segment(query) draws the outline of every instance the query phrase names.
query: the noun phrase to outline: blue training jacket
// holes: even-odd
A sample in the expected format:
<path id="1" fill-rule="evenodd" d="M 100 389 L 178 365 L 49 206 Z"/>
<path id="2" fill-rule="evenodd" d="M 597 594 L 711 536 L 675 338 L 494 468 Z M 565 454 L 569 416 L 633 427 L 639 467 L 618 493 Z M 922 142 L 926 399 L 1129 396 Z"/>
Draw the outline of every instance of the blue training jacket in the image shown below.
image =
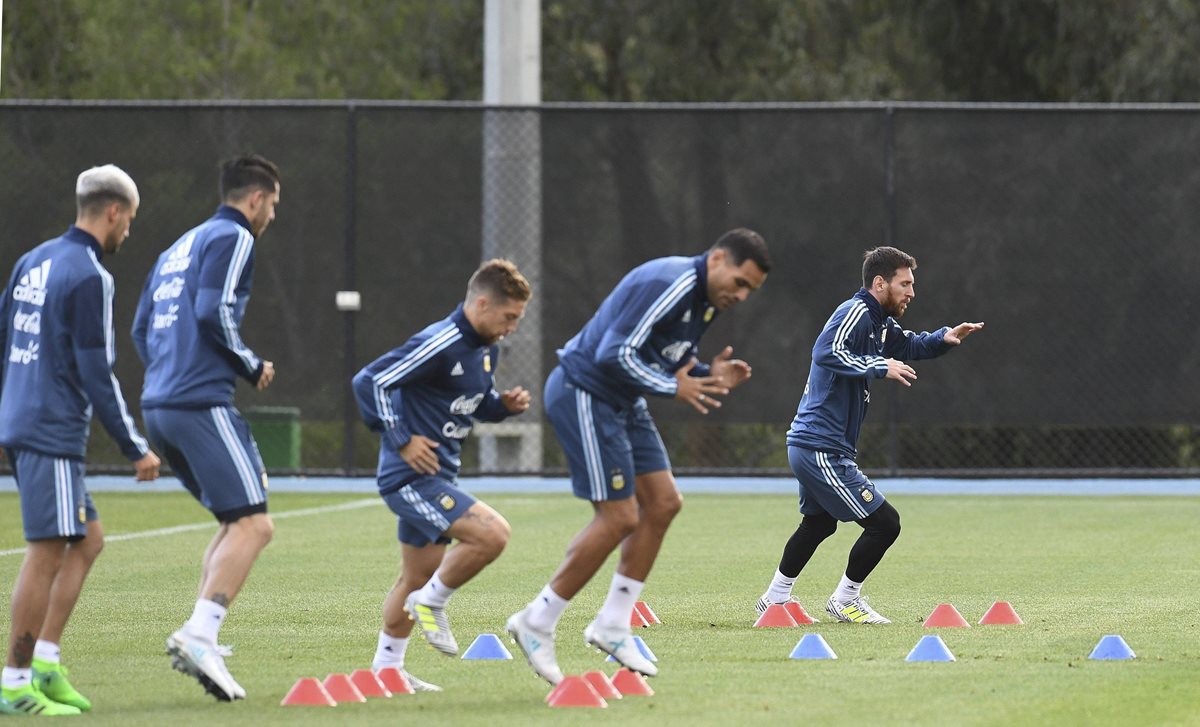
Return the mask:
<path id="1" fill-rule="evenodd" d="M 250 297 L 254 260 L 254 240 L 248 221 L 240 211 L 222 204 L 211 218 L 183 235 L 159 257 L 143 288 L 132 331 L 134 343 L 146 369 L 142 397 L 142 407 L 202 408 L 232 405 L 236 380 L 239 376 L 256 385 L 264 364 L 243 342 L 238 331 Z"/>
<path id="2" fill-rule="evenodd" d="M 695 257 L 668 257 L 651 260 L 631 270 L 605 299 L 591 319 L 558 353 L 562 368 L 572 383 L 616 406 L 628 407 L 645 394 L 673 397 L 679 388 L 673 373 L 698 354 L 698 341 L 718 312 L 707 298 L 707 257 L 706 253 Z M 697 363 L 691 374 L 695 376 L 709 375 L 709 365 Z"/>
<path id="3" fill-rule="evenodd" d="M 878 301 L 865 289 L 860 289 L 853 297 L 839 306 L 830 317 L 813 347 L 810 371 L 806 387 L 786 439 L 788 445 L 856 458 L 856 444 L 870 401 L 868 381 L 887 377 L 887 357 L 903 361 L 934 358 L 953 347 L 942 341 L 950 327 L 918 334 L 905 330 L 891 316 L 886 316 Z"/>
<path id="4" fill-rule="evenodd" d="M 146 440 L 139 434 L 129 413 L 112 369 L 116 357 L 113 321 L 114 277 L 99 264 L 104 252 L 93 235 L 73 226 L 60 237 L 44 242 L 19 259 L 0 304 L 0 340 L 4 341 L 5 356 L 0 381 L 0 445 L 30 450 L 53 456 L 84 459 L 93 409 L 126 458 L 136 461 L 149 452 Z"/>
<path id="5" fill-rule="evenodd" d="M 370 429 L 381 434 L 378 481 L 381 492 L 387 495 L 420 476 L 400 456 L 399 449 L 408 443 L 415 433 L 438 442 L 436 450 L 440 465 L 439 476 L 453 481 L 461 468 L 460 454 L 463 440 L 471 433 L 472 419 L 490 422 L 500 421 L 510 416 L 495 388 L 494 373 L 498 357 L 498 346 L 483 343 L 459 306 L 448 317 L 425 328 L 407 341 L 360 370 L 353 379 L 353 387 L 363 419 Z"/>

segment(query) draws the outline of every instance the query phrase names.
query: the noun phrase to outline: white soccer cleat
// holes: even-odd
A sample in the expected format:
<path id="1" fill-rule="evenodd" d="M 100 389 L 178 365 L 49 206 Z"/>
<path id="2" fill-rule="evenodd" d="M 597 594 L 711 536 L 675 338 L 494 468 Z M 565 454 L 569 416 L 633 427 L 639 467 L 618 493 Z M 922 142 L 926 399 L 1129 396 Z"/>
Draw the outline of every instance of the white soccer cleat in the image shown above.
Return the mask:
<path id="1" fill-rule="evenodd" d="M 415 692 L 439 692 L 444 691 L 442 687 L 415 677 L 405 670 L 401 669 L 399 673 L 404 677 Z"/>
<path id="2" fill-rule="evenodd" d="M 408 672 L 401 666 L 396 663 L 376 662 L 372 664 L 371 671 L 376 674 L 383 669 L 388 668 L 396 668 L 414 692 L 441 692 L 444 688 L 417 678 Z"/>
<path id="3" fill-rule="evenodd" d="M 167 639 L 167 652 L 172 658 L 172 668 L 196 679 L 204 687 L 206 692 L 223 701 L 231 701 L 245 698 L 246 692 L 233 678 L 225 666 L 215 644 L 191 634 L 181 627 Z"/>
<path id="4" fill-rule="evenodd" d="M 594 621 L 583 630 L 586 643 L 611 656 L 624 667 L 647 676 L 656 676 L 658 672 L 656 665 L 643 655 L 635 643 L 629 626 L 614 628 L 607 628 Z"/>
<path id="5" fill-rule="evenodd" d="M 764 613 L 770 605 L 785 605 L 789 603 L 794 603 L 799 604 L 799 600 L 794 596 L 789 597 L 787 601 L 779 602 L 771 601 L 765 593 L 755 604 L 755 611 L 760 615 Z M 815 623 L 819 623 L 819 619 L 809 615 L 809 618 Z"/>
<path id="6" fill-rule="evenodd" d="M 437 692 L 442 691 L 442 687 L 425 680 L 417 678 L 400 668 L 400 672 L 408 682 L 408 686 L 412 686 L 414 692 Z"/>
<path id="7" fill-rule="evenodd" d="M 835 596 L 831 596 L 827 604 L 826 609 L 829 614 L 839 621 L 849 623 L 872 624 L 891 624 L 890 620 L 873 610 L 868 604 L 864 596 L 857 597 L 847 602 L 838 601 Z"/>
<path id="8" fill-rule="evenodd" d="M 436 607 L 416 602 L 416 595 L 414 591 L 405 601 L 404 610 L 417 625 L 422 636 L 431 647 L 440 652 L 449 656 L 456 656 L 458 652 L 458 645 L 452 633 L 444 607 Z"/>
<path id="9" fill-rule="evenodd" d="M 564 676 L 556 661 L 555 644 L 555 633 L 540 631 L 528 625 L 525 616 L 527 611 L 523 610 L 509 617 L 506 623 L 506 631 L 525 655 L 529 664 L 536 674 L 555 687 L 563 680 Z"/>

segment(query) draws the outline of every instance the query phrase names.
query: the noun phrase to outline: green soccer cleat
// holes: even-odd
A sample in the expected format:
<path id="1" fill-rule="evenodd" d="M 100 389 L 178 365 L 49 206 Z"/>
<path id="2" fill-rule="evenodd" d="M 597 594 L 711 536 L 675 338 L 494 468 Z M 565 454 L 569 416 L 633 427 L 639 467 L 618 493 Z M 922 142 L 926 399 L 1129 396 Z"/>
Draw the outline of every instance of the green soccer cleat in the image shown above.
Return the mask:
<path id="1" fill-rule="evenodd" d="M 35 716 L 68 716 L 81 714 L 81 710 L 76 707 L 58 702 L 43 694 L 37 687 L 36 682 L 16 689 L 0 688 L 0 696 L 5 704 L 6 713 L 13 714 Z"/>
<path id="2" fill-rule="evenodd" d="M 77 691 L 67 679 L 68 671 L 63 665 L 54 663 L 35 658 L 32 663 L 34 681 L 43 695 L 58 703 L 72 706 L 83 712 L 90 711 L 92 705 L 89 700 Z"/>

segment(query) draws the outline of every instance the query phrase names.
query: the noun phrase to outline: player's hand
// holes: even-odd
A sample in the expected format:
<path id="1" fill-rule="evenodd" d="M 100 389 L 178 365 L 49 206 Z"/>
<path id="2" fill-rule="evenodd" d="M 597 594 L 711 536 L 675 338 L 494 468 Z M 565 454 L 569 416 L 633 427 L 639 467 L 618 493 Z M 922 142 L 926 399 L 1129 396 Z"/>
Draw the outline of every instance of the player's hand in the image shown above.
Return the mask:
<path id="1" fill-rule="evenodd" d="M 275 374 L 275 370 L 272 362 L 268 361 L 263 361 L 263 369 L 256 385 L 256 390 L 265 390 L 272 382 Z"/>
<path id="2" fill-rule="evenodd" d="M 752 370 L 749 364 L 739 359 L 731 359 L 733 348 L 728 346 L 713 359 L 711 365 L 711 372 L 713 376 L 719 379 L 722 384 L 731 390 L 750 378 Z"/>
<path id="3" fill-rule="evenodd" d="M 946 333 L 943 339 L 945 343 L 952 345 L 958 345 L 969 335 L 984 328 L 985 323 L 981 322 L 977 323 L 963 322 Z"/>
<path id="4" fill-rule="evenodd" d="M 435 449 L 440 446 L 437 442 L 422 435 L 414 434 L 408 443 L 399 449 L 399 454 L 414 471 L 428 475 L 435 475 L 439 471 L 440 465 Z"/>
<path id="5" fill-rule="evenodd" d="M 728 395 L 729 389 L 723 385 L 718 376 L 693 377 L 688 374 L 696 366 L 696 359 L 692 358 L 689 362 L 674 373 L 678 386 L 675 398 L 687 403 L 702 414 L 710 413 L 708 407 L 719 408 L 722 403 L 714 397 Z"/>
<path id="6" fill-rule="evenodd" d="M 898 360 L 889 358 L 885 360 L 888 366 L 888 371 L 885 378 L 896 380 L 907 386 L 911 386 L 910 380 L 916 380 L 917 376 L 915 370 L 907 364 Z"/>
<path id="7" fill-rule="evenodd" d="M 524 412 L 530 407 L 531 396 L 529 392 L 522 387 L 518 386 L 502 393 L 500 398 L 502 403 L 508 412 L 512 414 L 519 414 Z"/>
<path id="8" fill-rule="evenodd" d="M 153 481 L 159 477 L 159 470 L 161 462 L 158 456 L 154 452 L 150 451 L 134 463 L 135 469 L 135 477 L 136 481 Z"/>

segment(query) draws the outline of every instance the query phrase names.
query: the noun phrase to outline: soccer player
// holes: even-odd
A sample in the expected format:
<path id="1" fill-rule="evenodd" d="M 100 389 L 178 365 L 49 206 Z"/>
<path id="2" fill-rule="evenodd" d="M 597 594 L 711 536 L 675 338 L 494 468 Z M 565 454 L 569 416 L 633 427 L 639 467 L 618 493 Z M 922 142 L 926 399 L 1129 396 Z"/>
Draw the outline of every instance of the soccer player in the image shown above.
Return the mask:
<path id="1" fill-rule="evenodd" d="M 133 179 L 117 166 L 107 165 L 83 171 L 76 183 L 77 219 L 63 235 L 42 243 L 18 260 L 0 304 L 0 339 L 4 344 L 3 375 L 0 393 L 0 440 L 17 481 L 26 545 L 25 556 L 13 592 L 9 649 L 2 677 L 0 713 L 64 716 L 90 710 L 91 702 L 72 687 L 59 657 L 61 636 L 90 569 L 103 546 L 103 530 L 84 480 L 84 460 L 93 410 L 126 457 L 133 461 L 138 481 L 155 480 L 160 462 L 133 424 L 114 373 L 113 277 L 100 263 L 105 254 L 116 254 L 127 237 L 141 199 Z"/>
<path id="2" fill-rule="evenodd" d="M 134 342 L 146 367 L 142 403 L 148 434 L 190 493 L 214 515 L 220 526 L 203 556 L 199 596 L 190 619 L 166 640 L 174 669 L 197 679 L 208 693 L 223 701 L 245 698 L 245 691 L 229 673 L 222 658 L 228 647 L 217 647 L 218 631 L 256 560 L 273 535 L 273 524 L 267 512 L 266 472 L 248 425 L 232 405 L 238 376 L 262 391 L 274 381 L 275 365 L 261 359 L 242 342 L 239 330 L 250 295 L 256 241 L 274 218 L 280 195 L 280 174 L 275 164 L 255 154 L 230 159 L 221 164 L 219 179 L 220 206 L 211 218 L 187 232 L 160 255 L 142 291 L 133 329 Z"/>
<path id="3" fill-rule="evenodd" d="M 801 522 L 787 543 L 771 585 L 755 605 L 760 614 L 772 604 L 790 601 L 794 582 L 821 542 L 835 532 L 838 521 L 855 522 L 864 530 L 850 551 L 846 572 L 827 603 L 826 611 L 840 622 L 886 624 L 889 620 L 872 609 L 860 593 L 862 584 L 900 533 L 900 515 L 855 464 L 857 439 L 870 402 L 869 381 L 888 378 L 907 386 L 918 377 L 906 361 L 940 356 L 983 327 L 984 323 L 967 323 L 918 334 L 905 330 L 897 323 L 915 297 L 913 272 L 918 264 L 913 257 L 891 246 L 866 251 L 862 271 L 863 287 L 834 311 L 814 345 L 808 381 L 786 440 L 790 466 L 799 483 Z"/>
<path id="4" fill-rule="evenodd" d="M 566 556 L 548 584 L 526 608 L 510 617 L 505 627 L 538 675 L 554 685 L 563 679 L 555 654 L 555 628 L 567 605 L 601 567 L 611 552 L 621 546 L 620 560 L 601 611 L 584 630 L 584 640 L 632 670 L 653 677 L 658 669 L 639 652 L 630 635 L 631 612 L 653 565 L 668 528 L 683 504 L 661 439 L 647 408 L 646 395 L 675 398 L 704 414 L 721 405 L 718 398 L 750 378 L 752 368 L 725 347 L 708 366 L 697 362 L 699 340 L 717 313 L 737 305 L 762 285 L 771 267 L 766 243 L 758 233 L 740 227 L 724 234 L 706 253 L 693 257 L 668 257 L 648 261 L 624 276 L 582 330 L 558 351 L 560 362 L 546 381 L 544 400 L 547 414 L 567 457 L 574 494 L 592 503 L 593 519 L 569 544 Z"/>
<path id="5" fill-rule="evenodd" d="M 398 667 L 403 672 L 405 653 L 414 622 L 429 645 L 448 656 L 458 652 L 445 611 L 450 596 L 499 556 L 509 540 L 510 526 L 498 512 L 456 486 L 462 442 L 471 432 L 472 420 L 495 422 L 528 410 L 531 395 L 520 386 L 498 393 L 494 381 L 499 341 L 516 330 L 532 294 L 529 283 L 510 261 L 497 259 L 485 261 L 469 280 L 465 300 L 447 317 L 432 324 L 358 372 L 352 383 L 366 425 L 381 435 L 377 481 L 381 497 L 397 516 L 402 558 L 401 575 L 383 603 L 383 623 L 372 668 Z M 440 687 L 404 674 L 417 691 L 441 691 Z M 451 539 L 459 542 L 447 551 Z"/>

